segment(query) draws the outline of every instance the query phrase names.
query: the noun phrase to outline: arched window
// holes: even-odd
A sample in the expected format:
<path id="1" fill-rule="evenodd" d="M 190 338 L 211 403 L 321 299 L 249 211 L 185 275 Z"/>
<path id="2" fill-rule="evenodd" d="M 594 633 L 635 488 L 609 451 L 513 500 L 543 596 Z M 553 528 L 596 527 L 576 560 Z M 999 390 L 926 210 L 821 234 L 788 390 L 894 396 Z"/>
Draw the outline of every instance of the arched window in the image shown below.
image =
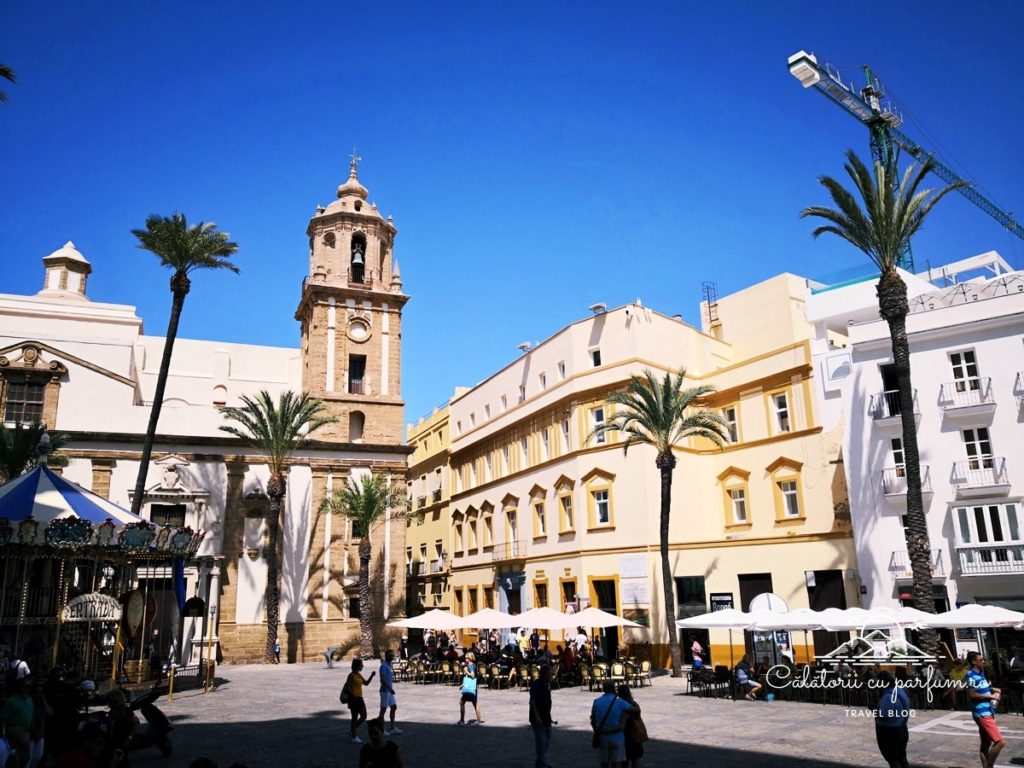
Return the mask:
<path id="1" fill-rule="evenodd" d="M 365 274 L 367 243 L 365 235 L 358 232 L 352 235 L 351 244 L 350 269 L 350 277 L 352 282 L 362 283 L 365 279 Z"/>
<path id="2" fill-rule="evenodd" d="M 360 411 L 352 411 L 349 417 L 349 442 L 357 443 L 362 442 L 365 425 L 365 414 Z"/>

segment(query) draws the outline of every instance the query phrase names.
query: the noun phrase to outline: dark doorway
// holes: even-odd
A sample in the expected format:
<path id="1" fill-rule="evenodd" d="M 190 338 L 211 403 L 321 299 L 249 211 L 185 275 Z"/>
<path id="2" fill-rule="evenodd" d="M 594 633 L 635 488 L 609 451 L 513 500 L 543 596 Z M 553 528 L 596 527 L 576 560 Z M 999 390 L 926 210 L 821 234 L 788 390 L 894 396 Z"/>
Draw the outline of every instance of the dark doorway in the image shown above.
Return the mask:
<path id="1" fill-rule="evenodd" d="M 758 573 L 754 574 L 739 574 L 740 610 L 749 611 L 751 602 L 758 594 L 773 592 L 772 577 L 771 573 Z M 759 661 L 767 655 L 773 665 L 778 662 L 777 654 L 774 641 L 774 633 L 744 632 L 745 649 L 751 661 Z"/>
<path id="2" fill-rule="evenodd" d="M 813 610 L 819 611 L 829 608 L 845 609 L 847 605 L 845 595 L 843 570 L 824 570 L 822 571 L 813 571 L 813 580 L 808 578 L 807 588 L 809 607 Z M 851 638 L 849 632 L 831 632 L 824 630 L 813 631 L 814 656 L 819 656 L 830 652 Z"/>
<path id="3" fill-rule="evenodd" d="M 507 612 L 514 615 L 522 612 L 521 601 L 521 592 L 520 588 L 516 587 L 517 588 L 505 589 L 506 598 L 508 605 Z"/>
<path id="4" fill-rule="evenodd" d="M 618 611 L 615 580 L 609 579 L 601 579 L 592 581 L 597 601 L 597 608 L 607 611 L 617 615 Z M 610 660 L 616 658 L 619 638 L 619 631 L 617 627 L 601 629 L 601 645 L 605 658 Z"/>
<path id="5" fill-rule="evenodd" d="M 887 417 L 892 417 L 900 414 L 900 408 L 898 386 L 898 379 L 895 364 L 888 363 L 880 366 L 880 372 L 882 380 L 883 394 L 883 404 L 884 411 L 880 416 Z"/>
<path id="6" fill-rule="evenodd" d="M 688 618 L 708 612 L 707 605 L 705 580 L 703 576 L 675 577 L 675 584 L 677 599 L 677 619 Z M 711 650 L 709 644 L 709 632 L 705 629 L 679 630 L 683 662 L 687 664 L 693 664 L 692 644 L 695 638 L 704 650 L 703 662 L 709 663 L 711 658 Z"/>
<path id="7" fill-rule="evenodd" d="M 366 356 L 362 355 L 349 355 L 348 382 L 348 390 L 350 394 L 366 394 L 366 390 L 364 383 L 366 364 Z"/>

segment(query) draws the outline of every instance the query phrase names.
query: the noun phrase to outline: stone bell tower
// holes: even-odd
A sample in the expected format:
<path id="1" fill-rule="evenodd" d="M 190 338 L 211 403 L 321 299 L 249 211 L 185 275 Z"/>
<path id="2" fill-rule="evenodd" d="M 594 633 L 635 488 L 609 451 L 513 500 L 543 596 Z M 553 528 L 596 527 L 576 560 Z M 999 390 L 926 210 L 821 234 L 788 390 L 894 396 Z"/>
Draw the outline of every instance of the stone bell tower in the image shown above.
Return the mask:
<path id="1" fill-rule="evenodd" d="M 337 199 L 325 208 L 319 205 L 309 224 L 310 268 L 295 317 L 300 321 L 304 390 L 323 400 L 339 422 L 317 431 L 315 439 L 378 445 L 401 445 L 403 441 L 403 401 L 401 395 L 401 331 L 402 309 L 409 297 L 403 293 L 398 265 L 393 253 L 396 231 L 389 216 L 385 221 L 374 204 L 368 201 L 368 191 L 357 179 L 358 156 L 352 156 L 349 179 L 337 189 Z"/>

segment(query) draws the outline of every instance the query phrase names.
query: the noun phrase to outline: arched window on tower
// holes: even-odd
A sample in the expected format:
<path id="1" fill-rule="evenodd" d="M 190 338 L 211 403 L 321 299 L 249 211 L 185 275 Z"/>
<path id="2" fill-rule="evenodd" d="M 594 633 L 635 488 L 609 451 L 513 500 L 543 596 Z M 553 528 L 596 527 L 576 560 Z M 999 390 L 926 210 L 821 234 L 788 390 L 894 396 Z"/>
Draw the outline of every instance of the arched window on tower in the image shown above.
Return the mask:
<path id="1" fill-rule="evenodd" d="M 365 279 L 366 255 L 367 248 L 366 237 L 361 233 L 356 233 L 352 235 L 351 244 L 350 269 L 350 282 L 363 283 Z"/>
<path id="2" fill-rule="evenodd" d="M 349 442 L 356 443 L 362 442 L 365 423 L 365 414 L 360 411 L 352 411 L 349 418 Z"/>

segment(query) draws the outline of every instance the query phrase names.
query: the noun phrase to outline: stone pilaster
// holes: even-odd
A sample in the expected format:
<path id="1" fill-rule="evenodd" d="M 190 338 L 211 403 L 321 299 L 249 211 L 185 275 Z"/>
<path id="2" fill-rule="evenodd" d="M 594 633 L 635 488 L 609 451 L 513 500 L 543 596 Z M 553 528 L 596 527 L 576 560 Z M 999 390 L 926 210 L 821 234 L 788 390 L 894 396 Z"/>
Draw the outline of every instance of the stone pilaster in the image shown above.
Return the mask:
<path id="1" fill-rule="evenodd" d="M 112 459 L 103 459 L 91 458 L 92 470 L 92 477 L 91 488 L 92 492 L 109 499 L 110 493 L 111 477 L 116 461 Z"/>

